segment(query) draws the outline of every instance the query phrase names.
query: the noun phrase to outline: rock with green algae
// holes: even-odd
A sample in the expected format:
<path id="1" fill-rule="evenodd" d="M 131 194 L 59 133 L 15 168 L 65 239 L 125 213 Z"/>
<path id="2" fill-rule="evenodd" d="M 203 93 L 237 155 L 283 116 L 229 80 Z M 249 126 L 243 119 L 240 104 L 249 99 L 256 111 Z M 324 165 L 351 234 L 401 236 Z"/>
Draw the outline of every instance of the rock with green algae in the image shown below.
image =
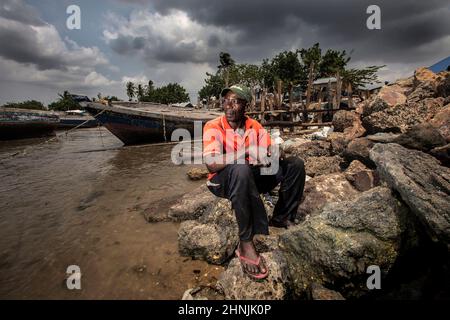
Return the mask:
<path id="1" fill-rule="evenodd" d="M 292 280 L 292 288 L 294 296 L 301 297 L 307 295 L 308 289 L 313 282 L 343 293 L 347 297 L 358 297 L 367 292 L 366 282 L 367 276 L 366 271 L 368 266 L 376 265 L 381 268 L 383 275 L 387 274 L 399 255 L 402 248 L 402 240 L 405 232 L 412 229 L 407 218 L 408 209 L 398 200 L 393 196 L 390 189 L 383 187 L 377 187 L 362 193 L 352 201 L 327 204 L 319 214 L 313 216 L 298 226 L 291 228 L 280 236 L 280 247 L 285 256 Z"/>

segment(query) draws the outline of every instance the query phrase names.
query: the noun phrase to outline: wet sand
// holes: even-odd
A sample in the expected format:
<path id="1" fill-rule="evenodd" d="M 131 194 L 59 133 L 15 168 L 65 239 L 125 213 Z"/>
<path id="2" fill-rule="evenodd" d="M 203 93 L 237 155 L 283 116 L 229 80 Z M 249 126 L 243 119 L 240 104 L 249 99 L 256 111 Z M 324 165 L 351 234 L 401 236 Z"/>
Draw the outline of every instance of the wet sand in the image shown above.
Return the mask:
<path id="1" fill-rule="evenodd" d="M 186 289 L 215 282 L 221 271 L 221 267 L 211 266 L 206 263 L 179 256 L 177 245 L 178 223 L 164 222 L 152 224 L 145 221 L 142 212 L 163 199 L 186 193 L 202 183 L 190 181 L 185 174 L 191 166 L 176 166 L 170 162 L 170 146 L 155 146 L 121 147 L 121 142 L 104 129 L 81 129 L 66 137 L 58 132 L 58 139 L 47 144 L 41 144 L 43 139 L 0 142 L 0 299 L 180 299 Z M 77 265 L 82 269 L 81 290 L 68 290 L 66 286 L 66 270 L 69 265 Z M 27 153 L 12 157 L 8 156 L 24 149 Z"/>

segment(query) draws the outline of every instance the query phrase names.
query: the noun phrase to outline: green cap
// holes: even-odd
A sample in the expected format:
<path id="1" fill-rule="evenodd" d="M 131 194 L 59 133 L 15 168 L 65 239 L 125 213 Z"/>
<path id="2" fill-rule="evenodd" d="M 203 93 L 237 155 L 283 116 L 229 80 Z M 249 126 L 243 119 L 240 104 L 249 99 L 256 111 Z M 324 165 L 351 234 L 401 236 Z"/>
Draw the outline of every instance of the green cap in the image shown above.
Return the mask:
<path id="1" fill-rule="evenodd" d="M 233 85 L 233 86 L 226 88 L 221 91 L 221 97 L 223 97 L 230 91 L 231 91 L 236 94 L 239 98 L 248 102 L 249 104 L 252 100 L 252 95 L 250 90 L 248 87 L 240 85 Z"/>

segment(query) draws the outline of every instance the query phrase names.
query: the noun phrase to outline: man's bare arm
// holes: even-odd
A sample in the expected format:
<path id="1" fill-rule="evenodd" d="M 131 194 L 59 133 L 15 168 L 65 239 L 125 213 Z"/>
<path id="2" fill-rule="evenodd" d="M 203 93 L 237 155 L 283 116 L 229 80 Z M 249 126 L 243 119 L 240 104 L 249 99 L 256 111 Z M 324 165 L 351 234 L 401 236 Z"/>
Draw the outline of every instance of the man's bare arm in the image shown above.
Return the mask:
<path id="1" fill-rule="evenodd" d="M 210 173 L 215 173 L 224 169 L 227 165 L 237 163 L 237 155 L 235 154 L 233 158 L 229 159 L 231 158 L 225 154 L 221 155 L 217 155 L 213 157 L 215 158 L 207 158 L 205 162 L 207 168 Z M 248 154 L 246 153 L 244 158 L 248 157 Z"/>

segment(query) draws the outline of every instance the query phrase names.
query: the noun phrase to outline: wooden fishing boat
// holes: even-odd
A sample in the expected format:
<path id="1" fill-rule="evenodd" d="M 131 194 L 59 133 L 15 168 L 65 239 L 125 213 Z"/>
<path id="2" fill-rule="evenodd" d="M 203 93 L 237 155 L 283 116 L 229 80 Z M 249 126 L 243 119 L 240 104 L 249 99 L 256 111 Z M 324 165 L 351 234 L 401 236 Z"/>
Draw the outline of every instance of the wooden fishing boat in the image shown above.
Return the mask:
<path id="1" fill-rule="evenodd" d="M 0 107 L 0 140 L 22 139 L 27 138 L 39 137 L 53 135 L 56 128 L 60 121 L 58 115 L 53 112 L 46 111 L 12 108 L 6 108 Z"/>
<path id="2" fill-rule="evenodd" d="M 107 105 L 99 103 L 82 103 L 83 107 L 99 122 L 103 125 L 126 145 L 134 144 L 170 141 L 172 134 L 175 130 L 180 128 L 187 129 L 191 134 L 192 139 L 194 139 L 194 123 L 197 121 L 201 122 L 203 126 L 206 122 L 222 115 L 222 112 L 214 112 L 185 107 L 170 106 L 152 103 L 136 103 L 118 102 Z"/>
<path id="3" fill-rule="evenodd" d="M 63 112 L 57 112 L 60 118 L 60 122 L 58 125 L 58 129 L 86 128 L 90 128 L 98 126 L 97 121 L 85 111 L 81 110 L 71 110 Z"/>

